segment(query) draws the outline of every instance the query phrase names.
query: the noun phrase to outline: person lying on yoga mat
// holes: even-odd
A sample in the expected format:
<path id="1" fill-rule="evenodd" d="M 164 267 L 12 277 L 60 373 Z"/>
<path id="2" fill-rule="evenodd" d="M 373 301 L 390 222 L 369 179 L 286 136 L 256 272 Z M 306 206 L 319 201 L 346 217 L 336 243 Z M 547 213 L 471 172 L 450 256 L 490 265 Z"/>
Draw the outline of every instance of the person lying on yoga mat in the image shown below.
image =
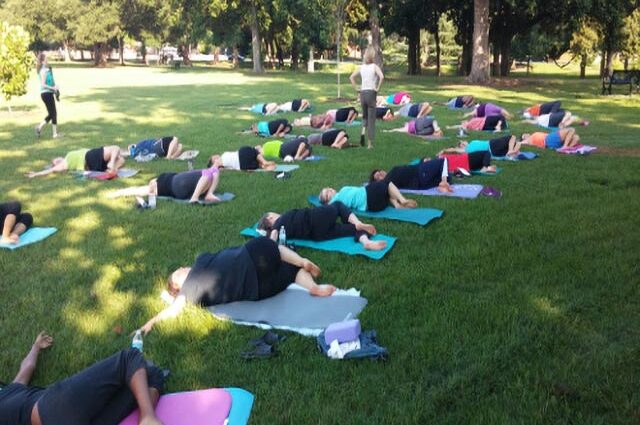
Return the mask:
<path id="1" fill-rule="evenodd" d="M 485 117 L 489 116 L 502 115 L 508 119 L 512 119 L 513 115 L 505 109 L 497 105 L 490 103 L 481 103 L 476 105 L 472 111 L 467 113 L 463 115 L 464 118 L 471 117 Z"/>
<path id="2" fill-rule="evenodd" d="M 373 241 L 369 238 L 377 233 L 373 225 L 362 222 L 340 201 L 318 207 L 290 210 L 280 215 L 274 212 L 269 212 L 263 215 L 258 224 L 258 229 L 264 231 L 272 240 L 277 241 L 279 230 L 283 225 L 288 239 L 304 239 L 316 241 L 322 241 L 350 236 L 367 250 L 377 251 L 386 248 L 386 241 Z M 338 217 L 341 222 L 337 223 Z"/>
<path id="3" fill-rule="evenodd" d="M 33 218 L 30 213 L 22 212 L 22 206 L 20 202 L 14 201 L 9 202 L 0 203 L 0 224 L 2 227 L 2 234 L 0 238 L 0 243 L 11 244 L 15 244 L 19 243 L 20 237 L 24 232 L 32 226 L 33 222 Z"/>
<path id="4" fill-rule="evenodd" d="M 167 136 L 157 139 L 149 139 L 141 141 L 136 144 L 132 144 L 128 145 L 128 155 L 134 158 L 139 155 L 143 156 L 150 154 L 154 154 L 158 157 L 165 157 L 168 159 L 175 159 L 179 157 L 183 150 L 183 145 L 179 141 L 178 137 L 174 136 Z"/>
<path id="5" fill-rule="evenodd" d="M 390 204 L 395 208 L 415 208 L 418 203 L 414 200 L 405 198 L 400 192 L 394 183 L 384 180 L 374 182 L 365 186 L 346 186 L 337 191 L 335 189 L 328 187 L 322 189 L 319 195 L 320 202 L 324 205 L 328 205 L 339 201 L 352 210 L 376 212 L 384 210 Z"/>
<path id="6" fill-rule="evenodd" d="M 449 173 L 455 173 L 457 172 L 469 176 L 469 174 L 464 171 L 478 171 L 482 173 L 496 173 L 497 171 L 496 167 L 491 165 L 491 161 L 492 157 L 490 151 L 480 151 L 468 153 L 448 153 L 446 148 L 438 154 L 438 157 L 447 160 L 448 170 Z"/>
<path id="7" fill-rule="evenodd" d="M 220 202 L 220 199 L 214 194 L 219 182 L 219 171 L 217 167 L 213 166 L 207 169 L 186 171 L 178 173 L 162 173 L 158 177 L 151 180 L 148 185 L 144 186 L 132 187 L 119 190 L 108 196 L 111 198 L 116 198 L 122 196 L 142 196 L 153 195 L 184 200 L 189 200 L 190 203 L 198 203 L 202 196 L 204 203 Z"/>
<path id="8" fill-rule="evenodd" d="M 564 129 L 561 129 L 551 133 L 541 132 L 537 132 L 530 134 L 526 133 L 522 135 L 521 144 L 535 146 L 541 148 L 556 149 L 576 146 L 580 144 L 580 138 L 575 129 L 573 128 L 568 128 Z"/>
<path id="9" fill-rule="evenodd" d="M 40 352 L 52 346 L 53 338 L 42 331 L 36 338 L 29 352 L 21 363 L 19 372 L 10 384 L 0 387 L 0 424 L 7 425 L 79 425 L 118 424 L 123 420 L 137 407 L 140 412 L 139 425 L 163 425 L 153 411 L 164 388 L 164 375 L 162 370 L 148 362 L 139 350 L 131 348 L 119 352 L 86 368 L 72 376 L 57 382 L 45 388 L 28 386 L 36 369 Z"/>
<path id="10" fill-rule="evenodd" d="M 124 165 L 125 160 L 122 154 L 121 149 L 117 146 L 105 146 L 92 149 L 82 149 L 71 151 L 64 157 L 58 157 L 53 159 L 50 168 L 40 171 L 27 173 L 27 177 L 31 178 L 36 177 L 43 176 L 54 173 L 65 172 L 69 170 L 74 171 L 92 171 L 107 172 L 111 174 L 116 174 L 119 169 Z"/>
<path id="11" fill-rule="evenodd" d="M 520 152 L 521 144 L 513 134 L 489 140 L 484 140 L 460 141 L 457 145 L 457 147 L 443 149 L 439 154 L 446 153 L 469 153 L 483 151 L 489 151 L 493 157 L 516 157 Z"/>
<path id="12" fill-rule="evenodd" d="M 380 119 L 384 121 L 389 121 L 395 119 L 395 117 L 393 111 L 388 107 L 376 107 L 375 109 L 376 119 Z"/>
<path id="13" fill-rule="evenodd" d="M 324 130 L 331 128 L 335 122 L 344 122 L 351 124 L 358 114 L 358 113 L 354 107 L 344 107 L 346 108 L 334 109 L 329 110 L 323 114 L 311 115 L 311 116 L 295 119 L 293 123 L 294 126 L 309 126 L 313 128 L 318 128 Z"/>
<path id="14" fill-rule="evenodd" d="M 387 96 L 377 96 L 376 101 L 377 106 L 396 105 L 404 105 L 411 102 L 411 95 L 406 92 L 397 92 L 391 94 Z"/>
<path id="15" fill-rule="evenodd" d="M 294 282 L 307 289 L 313 296 L 331 296 L 336 289 L 334 285 L 317 284 L 315 280 L 321 273 L 320 268 L 308 259 L 304 258 L 285 246 L 281 245 L 266 237 L 259 237 L 249 241 L 243 246 L 227 248 L 215 253 L 201 253 L 191 267 L 182 267 L 174 271 L 168 279 L 168 291 L 174 298 L 172 304 L 147 322 L 141 329 L 146 333 L 150 332 L 156 322 L 177 316 L 184 308 L 187 302 L 205 307 L 244 300 L 255 301 L 271 297 L 283 291 Z"/>
<path id="16" fill-rule="evenodd" d="M 333 129 L 322 132 L 324 133 L 314 133 L 308 136 L 308 143 L 312 145 L 321 145 L 330 147 L 340 149 L 348 145 L 349 137 L 347 133 L 343 130 L 337 129 Z"/>
<path id="17" fill-rule="evenodd" d="M 507 128 L 507 121 L 503 115 L 495 115 L 493 116 L 489 116 L 476 118 L 472 118 L 466 121 L 464 121 L 459 125 L 447 126 L 447 129 L 452 129 L 461 128 L 465 130 L 484 131 L 491 131 L 498 132 L 506 128 Z"/>
<path id="18" fill-rule="evenodd" d="M 298 136 L 297 138 L 290 140 L 284 141 L 275 140 L 264 143 L 260 148 L 256 147 L 266 159 L 277 158 L 283 159 L 286 162 L 303 160 L 311 154 L 312 150 L 308 140 L 305 136 Z"/>
<path id="19" fill-rule="evenodd" d="M 402 127 L 392 129 L 382 130 L 385 132 L 399 132 L 424 137 L 433 137 L 435 138 L 443 136 L 443 132 L 438 123 L 435 119 L 425 116 L 424 116 L 408 122 Z"/>
<path id="20" fill-rule="evenodd" d="M 455 109 L 470 108 L 474 105 L 475 101 L 474 96 L 470 95 L 465 95 L 461 96 L 458 96 L 450 99 L 446 102 L 434 102 L 434 104 L 446 106 L 450 109 Z"/>
<path id="21" fill-rule="evenodd" d="M 561 108 L 561 101 L 556 100 L 554 101 L 548 102 L 540 104 L 536 104 L 524 109 L 522 112 L 523 118 L 527 119 L 531 119 L 537 117 L 541 115 L 553 113 L 559 111 Z"/>
<path id="22" fill-rule="evenodd" d="M 586 126 L 589 126 L 589 121 L 583 119 L 577 116 L 572 115 L 572 113 L 567 111 L 559 110 L 559 111 L 552 113 L 540 115 L 531 119 L 525 119 L 524 122 L 550 128 L 565 128 L 575 124 Z"/>
<path id="23" fill-rule="evenodd" d="M 272 170 L 276 168 L 276 163 L 272 161 L 267 161 L 260 151 L 260 147 L 243 146 L 236 151 L 229 151 L 225 152 L 220 155 L 215 155 L 211 156 L 206 167 L 216 166 L 214 167 L 234 170 L 255 170 L 259 168 L 267 170 Z"/>
<path id="24" fill-rule="evenodd" d="M 262 121 L 252 125 L 251 130 L 254 134 L 267 137 L 272 136 L 278 137 L 282 137 L 291 131 L 292 127 L 286 119 L 277 119 L 279 120 L 266 121 Z"/>
<path id="25" fill-rule="evenodd" d="M 291 101 L 283 103 L 278 105 L 278 111 L 285 112 L 303 112 L 308 109 L 311 105 L 308 99 L 295 99 Z"/>
<path id="26" fill-rule="evenodd" d="M 388 173 L 384 170 L 380 169 L 374 169 L 370 174 L 369 180 L 370 184 L 377 184 L 381 182 L 387 182 L 399 189 L 405 189 L 424 190 L 437 187 L 440 192 L 454 192 L 449 183 L 448 161 L 445 159 L 431 159 L 425 156 L 418 164 L 406 165 L 401 165 L 393 167 Z"/>
<path id="27" fill-rule="evenodd" d="M 422 103 L 408 103 L 401 107 L 397 112 L 397 114 L 404 117 L 415 118 L 420 118 L 428 115 L 432 111 L 432 107 L 427 101 Z"/>

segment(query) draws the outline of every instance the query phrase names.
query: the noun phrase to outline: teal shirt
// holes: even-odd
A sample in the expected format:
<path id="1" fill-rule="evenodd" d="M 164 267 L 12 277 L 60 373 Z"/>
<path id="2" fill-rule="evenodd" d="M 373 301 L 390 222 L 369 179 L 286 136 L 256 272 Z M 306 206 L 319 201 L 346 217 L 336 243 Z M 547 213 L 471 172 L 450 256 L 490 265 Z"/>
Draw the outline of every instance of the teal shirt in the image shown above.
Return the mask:
<path id="1" fill-rule="evenodd" d="M 40 72 L 39 75 L 41 88 L 40 91 L 42 93 L 53 93 L 53 90 L 47 88 L 46 89 L 44 85 L 42 85 L 41 78 L 41 74 L 43 69 L 46 70 L 45 84 L 48 86 L 53 86 L 56 84 L 55 83 L 51 69 L 43 67 Z"/>
<path id="2" fill-rule="evenodd" d="M 259 136 L 260 135 L 267 136 L 267 137 L 271 135 L 269 129 L 269 123 L 266 121 L 262 121 L 257 123 L 257 128 Z"/>
<path id="3" fill-rule="evenodd" d="M 358 187 L 346 186 L 341 189 L 336 194 L 330 202 L 331 203 L 339 201 L 352 210 L 363 211 L 367 211 L 367 202 L 366 187 Z"/>
<path id="4" fill-rule="evenodd" d="M 468 153 L 470 153 L 482 151 L 490 151 L 490 145 L 489 141 L 477 140 L 473 140 L 468 143 L 468 144 L 465 150 Z"/>

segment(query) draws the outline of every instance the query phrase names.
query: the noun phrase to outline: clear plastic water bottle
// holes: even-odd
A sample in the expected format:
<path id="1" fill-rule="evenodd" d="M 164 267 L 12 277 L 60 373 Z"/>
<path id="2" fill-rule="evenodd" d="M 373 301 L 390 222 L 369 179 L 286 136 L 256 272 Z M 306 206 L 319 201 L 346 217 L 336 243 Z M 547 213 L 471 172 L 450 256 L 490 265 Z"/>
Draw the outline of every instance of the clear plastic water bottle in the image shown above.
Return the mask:
<path id="1" fill-rule="evenodd" d="M 156 208 L 157 202 L 157 200 L 156 195 L 152 194 L 151 193 L 148 197 L 148 207 L 154 209 L 152 208 Z"/>
<path id="2" fill-rule="evenodd" d="M 135 334 L 132 340 L 131 347 L 140 351 L 141 352 L 143 352 L 143 343 L 142 330 L 138 329 L 135 333 Z"/>
<path id="3" fill-rule="evenodd" d="M 286 245 L 286 232 L 284 226 L 281 226 L 279 230 L 278 239 L 278 244 L 281 245 Z"/>

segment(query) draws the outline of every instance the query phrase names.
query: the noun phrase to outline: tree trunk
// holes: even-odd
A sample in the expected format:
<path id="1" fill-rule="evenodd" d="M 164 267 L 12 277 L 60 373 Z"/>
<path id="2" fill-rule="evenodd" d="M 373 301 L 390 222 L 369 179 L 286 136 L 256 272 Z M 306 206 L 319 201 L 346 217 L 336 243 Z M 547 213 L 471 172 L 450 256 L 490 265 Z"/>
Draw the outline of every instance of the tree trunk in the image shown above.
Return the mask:
<path id="1" fill-rule="evenodd" d="M 408 75 L 417 75 L 421 73 L 420 57 L 420 28 L 412 28 L 409 30 L 408 43 L 409 47 L 408 54 Z"/>
<path id="2" fill-rule="evenodd" d="M 84 61 L 85 60 L 84 53 L 84 48 L 81 48 L 80 51 L 80 57 L 81 61 Z"/>
<path id="3" fill-rule="evenodd" d="M 314 73 L 315 71 L 314 47 L 315 46 L 311 45 L 310 44 L 309 49 L 309 56 L 307 64 L 307 72 L 310 73 Z"/>
<path id="4" fill-rule="evenodd" d="M 600 78 L 603 78 L 605 75 L 605 71 L 606 55 L 606 51 L 604 48 L 601 53 L 600 68 Z"/>
<path id="5" fill-rule="evenodd" d="M 124 66 L 125 65 L 124 60 L 124 36 L 122 36 L 122 35 L 118 37 L 118 39 L 119 57 L 120 65 Z"/>
<path id="6" fill-rule="evenodd" d="M 378 0 L 368 0 L 369 12 L 369 25 L 371 33 L 371 45 L 375 50 L 376 53 L 374 62 L 381 68 L 383 67 L 383 61 L 381 47 L 381 37 L 380 30 L 379 15 Z"/>
<path id="7" fill-rule="evenodd" d="M 583 79 L 586 77 L 587 55 L 583 55 L 581 56 L 580 69 L 580 78 Z"/>
<path id="8" fill-rule="evenodd" d="M 294 36 L 291 48 L 291 70 L 298 70 L 299 64 L 299 57 L 300 55 L 298 43 Z"/>
<path id="9" fill-rule="evenodd" d="M 473 42 L 473 55 L 471 68 L 471 72 L 468 78 L 468 81 L 475 84 L 485 83 L 490 79 L 489 70 L 489 30 L 490 26 L 489 19 L 489 0 L 474 0 L 474 19 Z"/>
<path id="10" fill-rule="evenodd" d="M 192 66 L 192 63 L 190 59 L 190 48 L 191 48 L 190 44 L 184 45 L 186 44 L 182 44 L 180 47 L 180 52 L 182 56 L 182 60 L 184 65 L 187 66 Z"/>
<path id="11" fill-rule="evenodd" d="M 437 77 L 441 76 L 441 48 L 440 43 L 439 28 L 437 24 L 436 25 L 434 35 L 436 51 L 436 75 Z"/>
<path id="12" fill-rule="evenodd" d="M 491 66 L 491 75 L 493 76 L 497 76 L 499 75 L 500 63 L 500 52 L 499 45 L 496 41 L 491 47 L 492 47 L 493 55 L 493 60 Z"/>
<path id="13" fill-rule="evenodd" d="M 107 64 L 106 52 L 106 48 L 104 43 L 95 43 L 94 46 L 94 55 L 93 53 L 94 66 L 101 67 L 105 67 Z"/>
<path id="14" fill-rule="evenodd" d="M 527 56 L 526 77 L 527 76 L 529 76 L 531 67 L 531 55 Z"/>
<path id="15" fill-rule="evenodd" d="M 500 76 L 504 77 L 508 76 L 510 71 L 511 65 L 511 57 L 510 55 L 512 39 L 509 35 L 505 34 L 500 46 L 500 54 L 501 58 L 500 67 Z"/>
<path id="16" fill-rule="evenodd" d="M 624 70 L 627 71 L 628 69 L 629 61 L 629 57 L 627 56 L 625 56 L 624 63 Z"/>
<path id="17" fill-rule="evenodd" d="M 257 11 L 256 0 L 251 0 L 251 21 L 252 47 L 253 72 L 258 73 L 263 73 L 264 69 L 262 64 L 261 51 L 261 43 L 260 30 L 258 20 Z"/>
<path id="18" fill-rule="evenodd" d="M 613 65 L 614 53 L 612 48 L 608 48 L 607 53 L 606 69 L 607 75 L 611 75 L 613 70 Z"/>
<path id="19" fill-rule="evenodd" d="M 234 45 L 233 50 L 232 56 L 233 58 L 232 62 L 234 68 L 239 68 L 239 64 L 238 55 L 239 57 L 238 49 L 237 45 Z"/>
<path id="20" fill-rule="evenodd" d="M 278 62 L 279 66 L 279 69 L 284 69 L 284 54 L 282 48 L 280 44 L 277 40 L 275 40 L 276 52 Z"/>

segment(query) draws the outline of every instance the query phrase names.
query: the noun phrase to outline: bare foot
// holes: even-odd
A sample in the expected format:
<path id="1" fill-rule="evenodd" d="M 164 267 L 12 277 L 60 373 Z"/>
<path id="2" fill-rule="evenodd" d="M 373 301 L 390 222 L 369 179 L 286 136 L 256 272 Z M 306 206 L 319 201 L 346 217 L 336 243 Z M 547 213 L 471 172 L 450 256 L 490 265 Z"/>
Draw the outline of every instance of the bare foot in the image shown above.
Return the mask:
<path id="1" fill-rule="evenodd" d="M 336 287 L 332 285 L 326 284 L 320 284 L 322 285 L 317 285 L 310 290 L 310 294 L 314 296 L 324 297 L 329 296 L 330 296 L 336 291 Z"/>
<path id="2" fill-rule="evenodd" d="M 5 244 L 12 244 L 15 242 L 10 238 L 12 237 L 0 237 L 0 243 Z"/>
<path id="3" fill-rule="evenodd" d="M 9 238 L 11 242 L 9 243 L 17 244 L 19 242 L 20 238 L 19 236 L 15 234 L 11 234 L 9 237 Z"/>
<path id="4" fill-rule="evenodd" d="M 378 251 L 385 249 L 387 245 L 387 242 L 383 240 L 379 241 L 372 241 L 368 240 L 364 245 L 365 250 Z"/>
<path id="5" fill-rule="evenodd" d="M 321 273 L 321 269 L 316 265 L 308 259 L 304 259 L 303 262 L 302 267 L 305 271 L 309 272 L 312 276 L 317 278 Z"/>
<path id="6" fill-rule="evenodd" d="M 405 199 L 405 200 L 401 202 L 401 206 L 405 208 L 415 208 L 417 207 L 417 203 L 415 200 L 411 199 Z"/>
<path id="7" fill-rule="evenodd" d="M 488 173 L 496 173 L 497 171 L 496 167 L 494 166 L 488 166 L 485 171 Z"/>
<path id="8" fill-rule="evenodd" d="M 139 425 L 164 425 L 157 417 L 153 416 L 154 417 L 150 417 L 140 418 L 139 423 Z"/>
<path id="9" fill-rule="evenodd" d="M 371 235 L 376 235 L 377 233 L 375 226 L 365 223 L 361 223 L 356 225 L 356 229 L 362 231 L 364 231 Z"/>
<path id="10" fill-rule="evenodd" d="M 220 202 L 220 198 L 214 195 L 211 195 L 207 194 L 204 199 L 205 202 L 210 203 L 216 202 Z"/>

